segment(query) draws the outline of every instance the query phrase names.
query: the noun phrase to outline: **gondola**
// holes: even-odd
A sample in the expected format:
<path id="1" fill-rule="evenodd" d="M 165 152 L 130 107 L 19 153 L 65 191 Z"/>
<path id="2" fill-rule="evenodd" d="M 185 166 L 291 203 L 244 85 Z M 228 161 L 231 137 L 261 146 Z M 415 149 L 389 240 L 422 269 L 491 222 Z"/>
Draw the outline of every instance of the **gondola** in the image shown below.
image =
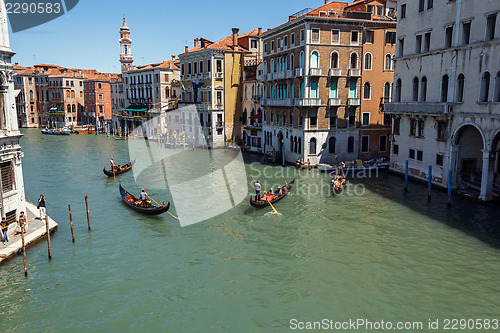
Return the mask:
<path id="1" fill-rule="evenodd" d="M 128 164 L 121 166 L 120 170 L 115 170 L 114 174 L 113 171 L 114 170 L 106 170 L 106 168 L 103 168 L 103 171 L 105 175 L 109 177 L 113 177 L 120 174 L 124 173 L 130 170 L 135 162 L 136 161 L 130 161 Z"/>
<path id="2" fill-rule="evenodd" d="M 331 188 L 333 193 L 337 194 L 337 195 L 342 193 L 343 192 L 346 185 L 345 177 L 340 180 L 340 184 L 335 184 L 335 179 L 332 179 L 331 184 Z"/>
<path id="3" fill-rule="evenodd" d="M 250 205 L 256 208 L 260 208 L 269 207 L 269 201 L 273 204 L 279 201 L 289 194 L 291 189 L 294 185 L 295 179 L 294 179 L 289 183 L 283 187 L 287 190 L 283 193 L 278 195 L 274 195 L 274 194 L 270 196 L 265 194 L 262 196 L 261 200 L 257 201 L 253 199 L 253 197 L 250 198 Z"/>
<path id="4" fill-rule="evenodd" d="M 143 214 L 150 215 L 158 215 L 168 211 L 170 206 L 170 201 L 165 205 L 163 202 L 163 206 L 154 206 L 152 203 L 150 207 L 140 207 L 135 203 L 141 200 L 135 197 L 123 188 L 120 183 L 119 187 L 120 193 L 122 200 L 127 206 L 136 211 Z"/>

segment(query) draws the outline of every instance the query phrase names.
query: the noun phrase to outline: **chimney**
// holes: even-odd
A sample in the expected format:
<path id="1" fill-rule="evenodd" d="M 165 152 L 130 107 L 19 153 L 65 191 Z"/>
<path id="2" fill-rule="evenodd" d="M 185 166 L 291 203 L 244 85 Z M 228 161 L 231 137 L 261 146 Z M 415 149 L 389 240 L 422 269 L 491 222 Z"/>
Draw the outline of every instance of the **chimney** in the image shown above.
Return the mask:
<path id="1" fill-rule="evenodd" d="M 237 51 L 238 49 L 238 35 L 239 29 L 237 28 L 232 28 L 233 42 L 233 50 Z"/>
<path id="2" fill-rule="evenodd" d="M 199 40 L 200 39 L 196 38 L 194 40 L 194 47 L 198 47 L 199 45 Z"/>
<path id="3" fill-rule="evenodd" d="M 189 49 L 188 46 L 185 46 L 185 53 L 188 53 Z"/>
<path id="4" fill-rule="evenodd" d="M 262 33 L 262 29 L 260 26 L 258 29 L 258 35 L 259 37 Z"/>
<path id="5" fill-rule="evenodd" d="M 294 20 L 296 18 L 293 16 L 289 16 L 289 21 L 287 22 L 290 22 Z"/>
<path id="6" fill-rule="evenodd" d="M 328 4 L 329 0 L 325 0 L 325 5 Z"/>
<path id="7" fill-rule="evenodd" d="M 171 55 L 172 61 L 174 61 L 176 57 L 176 55 Z"/>
<path id="8" fill-rule="evenodd" d="M 18 62 L 15 62 L 16 67 L 18 64 Z"/>

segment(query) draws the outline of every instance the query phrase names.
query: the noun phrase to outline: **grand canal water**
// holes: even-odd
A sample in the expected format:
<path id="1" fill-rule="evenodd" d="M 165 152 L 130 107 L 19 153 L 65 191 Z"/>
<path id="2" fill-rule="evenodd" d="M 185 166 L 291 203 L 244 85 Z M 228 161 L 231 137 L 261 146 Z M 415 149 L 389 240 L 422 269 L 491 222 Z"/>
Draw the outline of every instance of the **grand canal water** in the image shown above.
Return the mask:
<path id="1" fill-rule="evenodd" d="M 445 194 L 435 191 L 431 203 L 427 203 L 425 186 L 412 183 L 408 194 L 404 194 L 401 178 L 390 175 L 354 181 L 367 187 L 365 194 L 335 196 L 316 190 L 325 177 L 312 172 L 298 174 L 294 193 L 275 206 L 282 215 L 269 214 L 270 208 L 256 210 L 244 202 L 221 216 L 184 228 L 170 216 L 148 217 L 135 214 L 121 204 L 116 181 L 104 177 L 102 170 L 111 155 L 120 162 L 129 159 L 127 143 L 95 135 L 61 137 L 43 136 L 36 130 L 24 130 L 22 143 L 25 156 L 23 160 L 26 194 L 34 202 L 42 192 L 48 199 L 48 215 L 59 222 L 59 229 L 52 239 L 53 260 L 49 262 L 44 241 L 28 250 L 29 278 L 24 278 L 21 255 L 0 266 L 0 332 L 40 331 L 57 332 L 101 331 L 106 332 L 137 331 L 253 332 L 288 331 L 290 318 L 311 322 L 325 318 L 337 321 L 364 318 L 374 321 L 420 321 L 427 323 L 429 319 L 462 318 L 498 318 L 500 313 L 500 264 L 500 210 L 455 198 L 451 209 L 447 209 Z M 282 183 L 292 176 L 294 169 L 273 167 L 269 183 Z M 137 191 L 141 188 L 130 173 L 119 176 L 125 188 Z M 89 195 L 93 232 L 87 231 L 83 195 Z M 76 243 L 72 244 L 67 211 L 67 203 L 71 203 L 75 225 Z M 248 175 L 258 175 L 265 167 L 247 164 Z M 168 199 L 167 191 L 149 190 L 153 198 Z"/>

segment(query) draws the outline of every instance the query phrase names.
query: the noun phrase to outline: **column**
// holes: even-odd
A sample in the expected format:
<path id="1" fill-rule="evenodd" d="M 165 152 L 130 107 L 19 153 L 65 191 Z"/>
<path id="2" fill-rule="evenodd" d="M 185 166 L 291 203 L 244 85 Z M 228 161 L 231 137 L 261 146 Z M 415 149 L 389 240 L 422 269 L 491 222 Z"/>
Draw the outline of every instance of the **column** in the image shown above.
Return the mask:
<path id="1" fill-rule="evenodd" d="M 482 150 L 483 154 L 482 176 L 481 183 L 481 190 L 479 198 L 480 200 L 487 201 L 492 199 L 493 182 L 494 162 L 494 155 L 488 150 Z"/>
<path id="2" fill-rule="evenodd" d="M 459 185 L 459 179 L 458 175 L 460 171 L 459 161 L 459 157 L 460 145 L 454 144 L 450 144 L 449 166 L 449 169 L 453 170 L 452 183 L 452 187 L 455 188 Z"/>

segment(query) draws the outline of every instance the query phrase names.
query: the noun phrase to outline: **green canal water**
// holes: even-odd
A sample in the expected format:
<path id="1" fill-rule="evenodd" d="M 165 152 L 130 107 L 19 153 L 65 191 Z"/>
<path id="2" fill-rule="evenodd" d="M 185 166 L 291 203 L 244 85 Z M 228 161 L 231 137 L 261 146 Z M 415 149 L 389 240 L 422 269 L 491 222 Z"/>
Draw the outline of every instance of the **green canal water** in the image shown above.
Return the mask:
<path id="1" fill-rule="evenodd" d="M 440 319 L 441 332 L 446 318 L 469 319 L 500 319 L 500 209 L 455 198 L 451 209 L 447 209 L 445 194 L 435 190 L 431 204 L 426 201 L 426 186 L 411 183 L 409 192 L 404 195 L 402 179 L 385 173 L 370 179 L 357 179 L 352 182 L 350 195 L 333 196 L 320 184 L 326 184 L 324 175 L 309 171 L 298 174 L 291 168 L 273 167 L 267 170 L 269 184 L 283 183 L 296 176 L 296 183 L 291 195 L 275 205 L 281 215 L 270 214 L 271 208 L 256 210 L 245 201 L 220 216 L 183 228 L 168 214 L 157 217 L 143 216 L 129 210 L 121 203 L 118 191 L 118 180 L 107 179 L 101 171 L 112 155 L 119 162 L 129 160 L 127 142 L 94 135 L 74 135 L 67 137 L 42 136 L 38 130 L 23 130 L 22 144 L 25 155 L 23 162 L 26 195 L 33 202 L 43 193 L 48 199 L 47 213 L 60 224 L 52 239 L 53 261 L 48 261 L 45 241 L 29 248 L 27 253 L 29 276 L 24 278 L 21 255 L 0 266 L 0 332 L 121 332 L 125 331 L 148 332 L 282 332 L 290 330 L 290 320 L 317 321 L 325 318 L 336 321 L 346 321 L 361 318 L 373 321 L 421 321 L 425 323 L 423 330 L 401 330 L 407 332 L 429 332 L 428 320 Z M 259 176 L 266 166 L 252 163 L 260 159 L 255 156 L 245 156 L 248 176 Z M 125 188 L 137 194 L 142 184 L 135 184 L 132 172 L 119 176 Z M 87 231 L 84 195 L 88 195 L 91 212 L 92 232 Z M 72 206 L 76 243 L 72 244 L 67 207 Z M 150 196 L 169 201 L 167 190 L 148 190 Z"/>

